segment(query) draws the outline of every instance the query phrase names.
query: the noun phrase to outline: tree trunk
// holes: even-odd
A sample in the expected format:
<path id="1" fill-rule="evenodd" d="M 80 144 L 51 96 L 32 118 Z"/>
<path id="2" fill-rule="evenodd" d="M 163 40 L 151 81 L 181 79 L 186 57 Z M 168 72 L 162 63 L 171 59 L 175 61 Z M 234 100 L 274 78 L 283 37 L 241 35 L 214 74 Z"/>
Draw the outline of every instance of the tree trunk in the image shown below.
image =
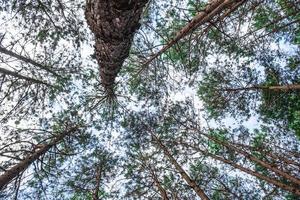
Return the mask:
<path id="1" fill-rule="evenodd" d="M 64 132 L 59 135 L 52 141 L 48 144 L 43 145 L 34 152 L 31 154 L 25 157 L 26 158 L 8 170 L 4 172 L 5 173 L 0 176 L 0 191 L 16 177 L 22 172 L 27 169 L 30 165 L 38 159 L 39 159 L 39 157 L 43 155 L 50 149 L 54 146 L 61 142 L 64 138 L 72 133 L 78 129 L 78 127 L 73 127 L 68 131 Z"/>
<path id="2" fill-rule="evenodd" d="M 268 89 L 271 90 L 285 90 L 283 91 L 292 90 L 300 90 L 300 84 L 291 84 L 291 85 L 275 86 L 269 86 Z"/>
<path id="3" fill-rule="evenodd" d="M 285 85 L 269 86 L 261 86 L 257 85 L 257 86 L 244 87 L 238 88 L 228 88 L 222 89 L 223 91 L 230 92 L 246 91 L 249 90 L 266 90 L 281 91 L 298 90 L 300 90 L 300 84 L 291 84 L 289 85 Z"/>
<path id="4" fill-rule="evenodd" d="M 96 172 L 96 178 L 95 176 L 96 181 L 96 185 L 93 192 L 93 200 L 99 200 L 99 191 L 101 179 L 101 173 L 102 169 L 101 167 L 97 167 Z"/>
<path id="5" fill-rule="evenodd" d="M 210 140 L 216 142 L 216 143 L 221 145 L 238 153 L 242 154 L 246 158 L 258 164 L 271 171 L 272 171 L 278 175 L 283 177 L 291 182 L 292 182 L 300 186 L 300 179 L 297 178 L 292 175 L 291 175 L 271 164 L 262 160 L 239 148 L 238 148 L 234 145 L 224 141 L 219 140 L 214 137 L 207 134 L 201 133 L 199 133 L 205 136 Z"/>
<path id="6" fill-rule="evenodd" d="M 176 160 L 171 154 L 168 149 L 160 140 L 156 135 L 149 130 L 152 137 L 157 143 L 161 150 L 163 150 L 165 156 L 167 156 L 172 164 L 174 165 L 176 169 L 180 174 L 181 176 L 187 183 L 196 193 L 201 199 L 205 200 L 209 200 L 208 196 L 205 193 L 196 183 L 195 181 L 191 179 L 187 173 L 179 164 Z"/>
<path id="7" fill-rule="evenodd" d="M 297 152 L 287 152 L 286 150 L 284 155 L 281 155 L 275 152 L 271 152 L 267 150 L 266 149 L 264 146 L 256 147 L 239 143 L 235 143 L 237 147 L 241 147 L 243 149 L 247 149 L 251 151 L 258 152 L 265 155 L 265 156 L 270 158 L 276 161 L 281 161 L 285 164 L 283 165 L 291 165 L 299 169 L 300 171 L 300 164 L 299 160 L 297 163 L 297 159 L 295 160 L 293 160 L 294 156 L 296 156 L 292 154 Z M 277 146 L 276 146 L 274 147 L 281 148 Z"/>
<path id="8" fill-rule="evenodd" d="M 115 79 L 129 53 L 135 31 L 140 27 L 139 21 L 144 7 L 149 0 L 87 0 L 85 14 L 87 22 L 95 37 L 95 51 L 96 57 L 100 70 L 101 82 L 104 87 L 105 91 L 108 95 L 114 95 L 113 89 L 115 83 Z"/>
<path id="9" fill-rule="evenodd" d="M 276 186 L 282 189 L 293 193 L 297 195 L 300 195 L 300 190 L 292 186 L 281 182 L 273 178 L 268 177 L 259 173 L 244 167 L 230 160 L 224 158 L 220 156 L 218 156 L 208 152 L 208 151 L 201 150 L 200 148 L 190 145 L 192 144 L 180 143 L 182 145 L 186 146 L 187 148 L 191 148 L 197 150 L 195 151 L 200 152 L 204 155 L 206 155 L 214 159 L 230 165 L 235 168 L 244 172 L 248 174 L 256 177 L 267 182 Z"/>
<path id="10" fill-rule="evenodd" d="M 25 57 L 21 55 L 19 55 L 5 48 L 0 46 L 0 53 L 2 53 L 14 58 L 15 58 L 26 63 L 28 63 L 39 68 L 44 70 L 52 74 L 57 77 L 62 77 L 59 75 L 47 66 L 45 66 L 29 58 Z"/>
<path id="11" fill-rule="evenodd" d="M 142 68 L 138 71 L 137 75 L 141 73 L 152 61 L 161 55 L 174 45 L 180 40 L 186 36 L 197 28 L 205 23 L 210 22 L 214 17 L 222 12 L 229 7 L 230 7 L 229 12 L 225 13 L 224 17 L 228 16 L 228 15 L 239 7 L 246 0 L 212 0 L 205 8 L 204 10 L 199 12 L 194 18 L 179 31 L 177 32 L 176 36 L 169 41 L 164 47 L 152 56 L 143 64 Z"/>
<path id="12" fill-rule="evenodd" d="M 155 183 L 155 184 L 157 187 L 163 200 L 169 200 L 166 190 L 163 188 L 156 174 L 152 169 L 150 166 L 148 168 L 150 171 L 151 176 Z"/>
<path id="13" fill-rule="evenodd" d="M 45 85 L 51 87 L 51 85 L 47 83 L 40 80 L 39 80 L 29 77 L 24 76 L 16 72 L 11 71 L 3 68 L 0 68 L 0 73 L 2 74 L 11 76 L 21 79 L 28 81 L 32 83 L 40 84 Z"/>

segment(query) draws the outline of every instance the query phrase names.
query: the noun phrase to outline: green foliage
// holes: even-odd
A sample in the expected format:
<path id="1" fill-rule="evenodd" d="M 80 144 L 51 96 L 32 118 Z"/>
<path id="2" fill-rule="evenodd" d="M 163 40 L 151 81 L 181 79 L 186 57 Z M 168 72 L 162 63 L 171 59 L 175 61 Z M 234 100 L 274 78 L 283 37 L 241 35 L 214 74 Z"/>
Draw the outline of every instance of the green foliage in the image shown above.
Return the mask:
<path id="1" fill-rule="evenodd" d="M 275 93 L 266 93 L 268 92 L 264 93 L 264 101 L 260 108 L 260 111 L 265 121 L 281 121 L 285 124 L 288 129 L 293 130 L 298 137 L 299 137 L 299 119 L 300 101 L 300 97 L 298 93 L 287 93 L 283 94 L 274 92 Z"/>
<path id="2" fill-rule="evenodd" d="M 253 139 L 253 147 L 257 148 L 261 148 L 265 142 L 266 140 L 267 135 L 263 132 L 260 132 L 256 129 L 255 131 L 256 133 Z"/>
<path id="3" fill-rule="evenodd" d="M 75 193 L 71 199 L 72 200 L 93 200 L 92 194 L 91 192 L 87 192 L 85 193 Z"/>
<path id="4" fill-rule="evenodd" d="M 187 7 L 191 16 L 195 16 L 198 12 L 203 10 L 207 4 L 206 2 L 202 1 L 198 1 L 188 0 Z"/>
<path id="5" fill-rule="evenodd" d="M 251 152 L 252 155 L 261 160 L 266 162 L 270 162 L 266 157 L 266 152 L 272 152 L 270 147 L 268 145 L 268 140 L 266 130 L 265 131 L 263 127 L 261 130 L 255 129 L 254 132 L 255 134 L 251 143 L 251 145 L 254 149 Z M 254 164 L 255 168 L 255 172 L 256 171 L 266 176 L 270 176 L 270 172 L 264 167 L 256 163 Z M 263 182 L 261 182 L 262 187 L 264 187 L 265 183 Z"/>
<path id="6" fill-rule="evenodd" d="M 286 194 L 285 199 L 288 200 L 299 200 L 299 196 L 294 194 L 291 194 L 291 193 L 287 195 Z"/>
<path id="7" fill-rule="evenodd" d="M 163 187 L 164 185 L 166 189 L 173 187 L 172 186 L 172 184 L 175 180 L 174 176 L 172 175 L 174 174 L 167 174 L 169 175 L 164 175 L 162 183 Z"/>
<path id="8" fill-rule="evenodd" d="M 216 118 L 223 115 L 223 114 L 222 110 L 227 107 L 228 103 L 224 97 L 220 95 L 220 92 L 218 90 L 223 82 L 225 85 L 226 83 L 223 78 L 223 74 L 219 72 L 215 71 L 213 71 L 213 72 L 205 76 L 204 77 L 202 81 L 200 82 L 199 87 L 197 93 L 199 96 L 203 101 L 208 113 L 210 117 L 215 118 Z"/>
<path id="9" fill-rule="evenodd" d="M 292 70 L 296 70 L 299 69 L 300 65 L 300 58 L 296 56 L 297 57 L 290 57 L 288 60 L 287 66 Z"/>
<path id="10" fill-rule="evenodd" d="M 275 0 L 276 4 L 272 6 L 269 7 L 264 5 L 259 6 L 259 7 L 256 11 L 254 17 L 254 22 L 253 26 L 257 29 L 266 29 L 264 30 L 271 33 L 273 32 L 278 33 L 282 35 L 287 39 L 288 39 L 293 43 L 297 45 L 299 45 L 299 18 L 300 20 L 299 8 L 296 2 L 285 0 Z M 285 27 L 288 22 L 285 22 L 284 18 L 286 18 L 293 23 L 295 23 L 295 27 L 294 31 L 290 31 L 286 28 Z M 276 7 L 274 6 L 279 7 L 276 9 L 280 10 L 280 12 L 273 8 Z M 282 11 L 285 15 L 281 16 L 282 12 L 281 14 Z M 282 17 L 285 16 L 287 17 Z"/>
<path id="11" fill-rule="evenodd" d="M 222 142 L 226 142 L 227 138 L 227 130 L 218 129 L 216 130 L 211 130 L 209 133 L 210 137 L 211 136 L 215 139 Z M 222 145 L 211 140 L 209 140 L 208 143 L 208 148 L 209 152 L 210 152 L 214 154 L 219 154 L 223 148 L 223 145 Z"/>
<path id="12" fill-rule="evenodd" d="M 214 16 L 209 22 L 198 27 L 147 66 L 146 70 L 137 75 L 137 71 L 143 63 L 179 32 L 197 13 L 202 11 L 209 1 L 190 0 L 150 1 L 145 8 L 141 29 L 136 32 L 131 51 L 118 77 L 118 87 L 113 91 L 120 92 L 121 101 L 107 107 L 103 98 L 102 89 L 98 72 L 100 62 L 96 62 L 91 33 L 87 31 L 83 11 L 84 1 L 44 0 L 32 1 L 4 1 L 0 3 L 2 31 L 0 41 L 2 46 L 43 65 L 53 72 L 42 69 L 30 63 L 1 53 L 1 65 L 23 75 L 49 83 L 49 87 L 21 80 L 9 75 L 0 74 L 0 117 L 0 134 L 0 174 L 17 163 L 33 150 L 32 145 L 52 141 L 55 136 L 74 127 L 79 127 L 34 163 L 24 174 L 21 187 L 17 189 L 18 177 L 12 181 L 8 189 L 0 195 L 0 199 L 8 199 L 6 193 L 19 193 L 14 199 L 56 199 L 91 200 L 97 182 L 96 178 L 97 170 L 101 168 L 99 199 L 161 199 L 154 174 L 171 199 L 197 199 L 196 195 L 159 146 L 152 134 L 155 134 L 196 184 L 203 189 L 211 199 L 282 199 L 297 199 L 297 197 L 249 174 L 240 172 L 236 166 L 213 158 L 212 154 L 286 184 L 290 182 L 252 161 L 242 154 L 219 143 L 223 142 L 246 151 L 257 158 L 272 165 L 277 164 L 288 173 L 297 174 L 297 170 L 279 159 L 272 159 L 265 154 L 274 152 L 280 157 L 296 160 L 292 155 L 298 153 L 299 143 L 289 133 L 293 132 L 300 138 L 300 99 L 298 91 L 267 91 L 266 86 L 299 84 L 299 47 L 300 41 L 299 16 L 299 3 L 293 0 L 246 1 L 231 14 L 228 8 Z M 193 99 L 194 90 L 200 99 Z M 255 120 L 247 121 L 252 115 Z M 14 116 L 9 108 L 16 112 Z M 278 151 L 277 147 L 285 147 Z M 233 124 L 231 117 L 236 120 Z M 208 139 L 205 134 L 213 138 Z"/>
<path id="13" fill-rule="evenodd" d="M 212 196 L 212 199 L 215 200 L 220 200 L 224 199 L 224 198 L 221 192 L 217 190 L 215 190 Z"/>
<path id="14" fill-rule="evenodd" d="M 294 111 L 292 114 L 292 118 L 291 116 L 292 119 L 290 123 L 289 128 L 295 131 L 295 133 L 299 140 L 300 140 L 300 111 L 296 111 L 298 110 Z"/>
<path id="15" fill-rule="evenodd" d="M 250 110 L 251 106 L 255 106 L 256 94 L 252 91 L 247 89 L 247 86 L 257 83 L 256 76 L 260 74 L 254 70 L 244 66 L 239 66 L 237 70 L 229 70 L 230 65 L 225 67 L 222 69 L 213 69 L 203 74 L 202 80 L 199 83 L 197 94 L 203 102 L 205 108 L 209 118 L 219 119 L 228 115 L 232 116 L 237 118 L 242 116 L 246 118 L 250 116 Z"/>
<path id="16" fill-rule="evenodd" d="M 273 26 L 277 24 L 275 24 L 270 26 L 271 22 L 277 17 L 277 13 L 269 8 L 263 7 L 259 7 L 256 11 L 256 13 L 254 17 L 254 27 L 256 27 L 258 29 L 265 28 L 265 26 L 267 30 L 270 31 L 276 27 Z"/>

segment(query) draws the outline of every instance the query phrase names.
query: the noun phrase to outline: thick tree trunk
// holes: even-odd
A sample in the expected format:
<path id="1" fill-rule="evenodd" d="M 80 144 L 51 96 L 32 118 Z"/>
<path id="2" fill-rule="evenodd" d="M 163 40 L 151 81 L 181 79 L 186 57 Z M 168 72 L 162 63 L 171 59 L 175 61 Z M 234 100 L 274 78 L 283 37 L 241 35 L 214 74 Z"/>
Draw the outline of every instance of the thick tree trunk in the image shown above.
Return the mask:
<path id="1" fill-rule="evenodd" d="M 108 95 L 112 95 L 115 79 L 123 64 L 124 60 L 128 57 L 135 31 L 139 28 L 140 24 L 139 23 L 143 8 L 149 0 L 87 0 L 85 14 L 87 22 L 95 37 L 95 47 L 96 57 L 100 70 L 101 81 Z"/>
<path id="2" fill-rule="evenodd" d="M 19 60 L 32 65 L 44 70 L 52 74 L 57 77 L 60 77 L 60 75 L 59 75 L 54 71 L 47 66 L 45 66 L 31 59 L 15 53 L 1 46 L 0 47 L 0 53 L 2 53 L 14 58 L 18 59 Z"/>
<path id="3" fill-rule="evenodd" d="M 16 177 L 22 172 L 28 168 L 32 163 L 36 161 L 39 157 L 43 155 L 50 149 L 54 146 L 62 141 L 66 136 L 71 134 L 72 133 L 77 130 L 77 127 L 73 127 L 68 131 L 64 132 L 59 135 L 52 141 L 48 144 L 46 144 L 37 149 L 36 151 L 29 155 L 23 160 L 19 163 L 14 166 L 8 170 L 4 172 L 5 173 L 0 176 L 0 191 Z"/>
<path id="4" fill-rule="evenodd" d="M 169 158 L 170 162 L 174 165 L 176 169 L 189 186 L 193 189 L 200 198 L 204 200 L 209 200 L 208 196 L 205 194 L 204 190 L 201 189 L 193 179 L 191 179 L 189 175 L 185 171 L 179 164 L 176 160 L 171 154 L 168 149 L 155 134 L 150 131 L 152 130 L 149 130 L 152 137 L 157 143 L 161 150 L 163 150 L 165 156 Z"/>
<path id="5" fill-rule="evenodd" d="M 39 80 L 29 77 L 24 76 L 16 72 L 11 71 L 3 68 L 0 68 L 0 74 L 3 74 L 15 77 L 19 79 L 22 79 L 30 82 L 33 83 L 45 85 L 51 87 L 51 85 L 47 83 L 40 80 Z"/>

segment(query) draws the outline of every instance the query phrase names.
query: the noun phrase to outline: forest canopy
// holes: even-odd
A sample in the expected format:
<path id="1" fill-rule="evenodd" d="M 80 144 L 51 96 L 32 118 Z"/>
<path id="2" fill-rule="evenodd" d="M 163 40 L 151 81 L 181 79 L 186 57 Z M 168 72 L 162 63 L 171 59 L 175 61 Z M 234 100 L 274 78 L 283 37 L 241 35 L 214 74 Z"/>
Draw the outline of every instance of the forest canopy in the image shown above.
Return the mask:
<path id="1" fill-rule="evenodd" d="M 300 4 L 298 0 L 88 0 L 10 0 L 0 0 L 0 199 L 83 200 L 116 199 L 161 199 L 165 200 L 206 199 L 220 200 L 227 199 L 277 199 L 296 200 L 300 198 Z"/>

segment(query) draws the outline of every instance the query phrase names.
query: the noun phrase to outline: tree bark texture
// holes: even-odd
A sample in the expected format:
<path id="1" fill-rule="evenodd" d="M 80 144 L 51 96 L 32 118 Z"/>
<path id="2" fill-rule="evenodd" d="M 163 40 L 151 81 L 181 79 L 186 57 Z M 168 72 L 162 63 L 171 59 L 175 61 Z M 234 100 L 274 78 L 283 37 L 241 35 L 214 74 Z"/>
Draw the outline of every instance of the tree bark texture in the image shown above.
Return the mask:
<path id="1" fill-rule="evenodd" d="M 115 83 L 115 79 L 123 64 L 125 59 L 128 57 L 130 49 L 135 32 L 140 27 L 139 21 L 144 7 L 149 0 L 87 0 L 86 5 L 85 16 L 88 24 L 95 37 L 95 52 L 97 61 L 100 69 L 101 83 L 104 87 L 105 91 L 108 95 L 113 94 L 113 88 Z"/>
<path id="2" fill-rule="evenodd" d="M 29 155 L 25 157 L 26 158 L 8 170 L 3 174 L 0 177 L 0 191 L 16 177 L 22 172 L 28 168 L 29 166 L 43 155 L 50 149 L 54 146 L 62 141 L 66 136 L 71 134 L 72 133 L 77 130 L 77 127 L 73 127 L 68 131 L 66 131 L 62 133 L 59 135 L 48 144 L 46 144 L 42 146 L 38 149 Z"/>

